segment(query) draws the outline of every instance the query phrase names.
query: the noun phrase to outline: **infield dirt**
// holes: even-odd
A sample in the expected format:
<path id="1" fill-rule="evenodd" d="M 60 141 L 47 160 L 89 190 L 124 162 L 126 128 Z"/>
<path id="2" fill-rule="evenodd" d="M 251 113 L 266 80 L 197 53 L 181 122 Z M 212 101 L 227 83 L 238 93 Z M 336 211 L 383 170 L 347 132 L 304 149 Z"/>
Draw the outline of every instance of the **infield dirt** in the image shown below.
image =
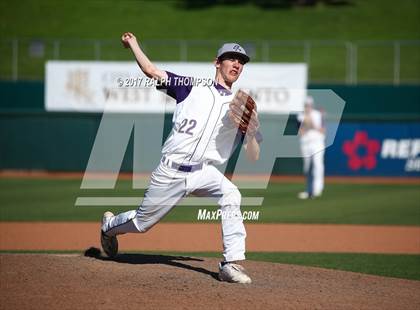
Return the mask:
<path id="1" fill-rule="evenodd" d="M 247 224 L 247 251 L 270 252 L 276 251 L 285 252 L 323 252 L 346 253 L 369 253 L 420 254 L 420 227 L 387 226 L 305 224 Z M 100 247 L 99 238 L 100 225 L 96 223 L 82 222 L 0 222 L 0 250 L 6 251 L 15 250 L 48 250 L 76 250 L 80 251 L 92 246 Z M 160 223 L 145 234 L 126 234 L 118 237 L 121 251 L 162 251 L 189 252 L 222 251 L 220 224 L 205 223 L 201 224 L 185 223 Z"/>
<path id="2" fill-rule="evenodd" d="M 1 309 L 206 309 L 420 309 L 420 282 L 308 267 L 248 261 L 244 263 L 254 282 L 249 285 L 229 284 L 217 280 L 217 259 L 160 255 L 132 254 L 121 254 L 113 262 L 101 256 L 87 257 L 79 255 L 25 254 L 0 254 L 1 274 L 0 301 Z"/>

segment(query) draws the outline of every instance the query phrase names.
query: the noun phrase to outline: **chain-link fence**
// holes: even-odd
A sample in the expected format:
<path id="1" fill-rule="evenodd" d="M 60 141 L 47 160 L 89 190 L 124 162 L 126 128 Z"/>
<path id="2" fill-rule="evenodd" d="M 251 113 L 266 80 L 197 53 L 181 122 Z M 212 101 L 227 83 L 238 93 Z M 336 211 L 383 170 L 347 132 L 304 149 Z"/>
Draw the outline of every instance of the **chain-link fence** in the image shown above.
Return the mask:
<path id="1" fill-rule="evenodd" d="M 397 85 L 401 83 L 420 83 L 420 40 L 402 41 L 321 41 L 251 41 L 241 42 L 254 62 L 281 62 L 285 63 L 304 62 L 308 64 L 309 72 L 309 82 L 314 83 L 344 83 L 352 85 L 359 83 L 384 83 Z M 0 79 L 7 80 L 42 80 L 44 76 L 45 62 L 49 60 L 95 60 L 110 61 L 133 60 L 131 53 L 122 47 L 118 40 L 46 39 L 12 39 L 10 40 L 0 40 Z M 140 44 L 153 61 L 213 61 L 217 50 L 223 42 L 214 40 L 148 40 Z"/>

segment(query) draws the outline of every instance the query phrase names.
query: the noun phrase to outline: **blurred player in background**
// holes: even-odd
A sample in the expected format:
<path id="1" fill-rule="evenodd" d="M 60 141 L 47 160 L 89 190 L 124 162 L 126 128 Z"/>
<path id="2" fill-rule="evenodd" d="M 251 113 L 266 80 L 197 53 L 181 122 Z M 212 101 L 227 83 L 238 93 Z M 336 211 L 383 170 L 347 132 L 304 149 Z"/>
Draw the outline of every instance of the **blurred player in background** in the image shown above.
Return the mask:
<path id="1" fill-rule="evenodd" d="M 314 107 L 314 97 L 308 96 L 305 101 L 304 112 L 298 115 L 298 120 L 300 123 L 299 133 L 301 150 L 303 159 L 303 170 L 307 180 L 306 185 L 306 191 L 299 193 L 298 196 L 301 199 L 307 199 L 321 196 L 324 188 L 324 160 L 325 138 L 326 131 L 324 126 L 323 113 Z"/>

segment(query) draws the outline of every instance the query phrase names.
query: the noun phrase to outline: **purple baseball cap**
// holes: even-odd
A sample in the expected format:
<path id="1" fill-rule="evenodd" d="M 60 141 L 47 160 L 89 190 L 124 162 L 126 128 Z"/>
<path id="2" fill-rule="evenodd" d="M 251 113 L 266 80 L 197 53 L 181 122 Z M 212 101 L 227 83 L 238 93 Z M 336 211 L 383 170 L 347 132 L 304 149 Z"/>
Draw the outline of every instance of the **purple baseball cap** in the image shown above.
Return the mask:
<path id="1" fill-rule="evenodd" d="M 244 63 L 246 63 L 250 61 L 250 59 L 245 50 L 243 47 L 236 43 L 226 43 L 218 50 L 217 57 L 218 58 L 226 54 L 234 54 L 242 59 L 243 59 Z"/>

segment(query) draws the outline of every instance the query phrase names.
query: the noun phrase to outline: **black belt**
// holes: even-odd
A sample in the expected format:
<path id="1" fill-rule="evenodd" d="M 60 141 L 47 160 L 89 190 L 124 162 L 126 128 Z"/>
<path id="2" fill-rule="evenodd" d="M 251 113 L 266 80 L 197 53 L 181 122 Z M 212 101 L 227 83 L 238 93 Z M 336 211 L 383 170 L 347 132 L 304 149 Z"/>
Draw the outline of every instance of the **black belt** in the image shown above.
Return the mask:
<path id="1" fill-rule="evenodd" d="M 193 165 L 185 165 L 179 164 L 170 160 L 164 156 L 162 158 L 162 162 L 168 166 L 176 170 L 184 172 L 193 172 L 202 169 L 203 165 L 203 163 L 201 163 Z"/>

